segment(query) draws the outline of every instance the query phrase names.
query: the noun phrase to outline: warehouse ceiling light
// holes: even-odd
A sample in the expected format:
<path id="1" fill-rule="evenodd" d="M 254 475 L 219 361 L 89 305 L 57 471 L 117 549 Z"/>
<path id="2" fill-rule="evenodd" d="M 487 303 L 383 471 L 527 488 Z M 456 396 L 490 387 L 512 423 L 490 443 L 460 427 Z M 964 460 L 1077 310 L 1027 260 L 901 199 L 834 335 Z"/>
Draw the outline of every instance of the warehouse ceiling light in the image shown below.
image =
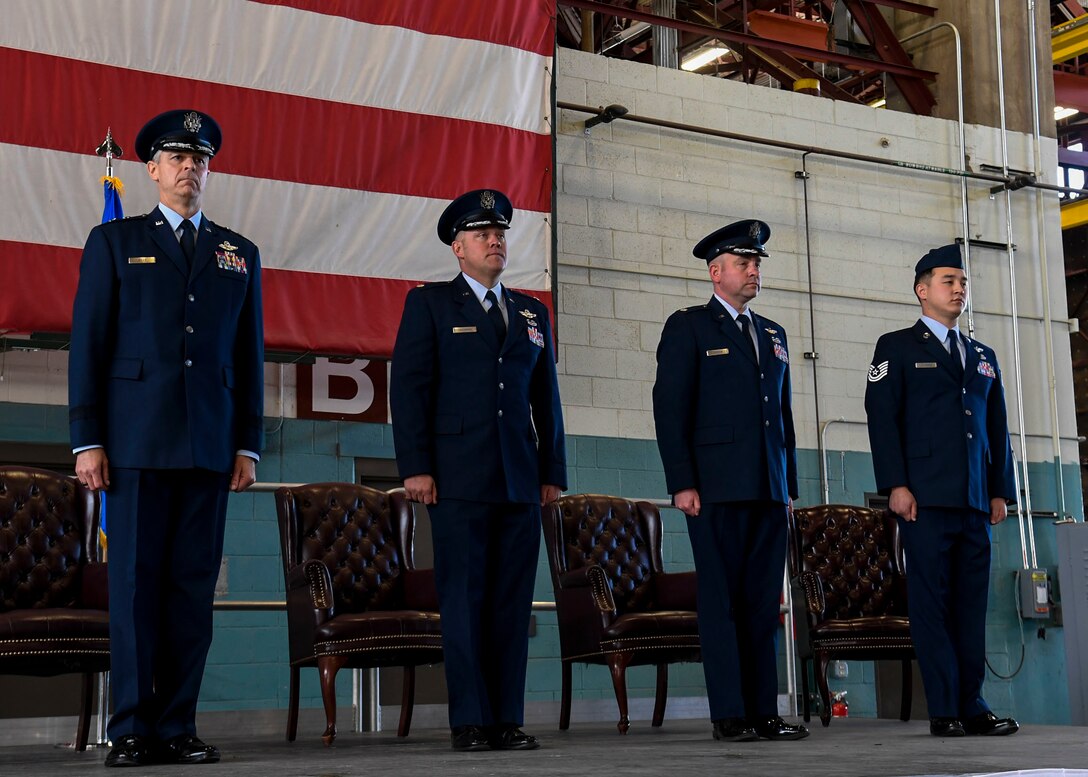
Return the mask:
<path id="1" fill-rule="evenodd" d="M 684 58 L 681 65 L 682 69 L 688 71 L 696 71 L 711 62 L 726 54 L 730 51 L 727 47 L 722 46 L 719 42 L 715 41 L 713 43 L 697 50 L 693 52 Z"/>

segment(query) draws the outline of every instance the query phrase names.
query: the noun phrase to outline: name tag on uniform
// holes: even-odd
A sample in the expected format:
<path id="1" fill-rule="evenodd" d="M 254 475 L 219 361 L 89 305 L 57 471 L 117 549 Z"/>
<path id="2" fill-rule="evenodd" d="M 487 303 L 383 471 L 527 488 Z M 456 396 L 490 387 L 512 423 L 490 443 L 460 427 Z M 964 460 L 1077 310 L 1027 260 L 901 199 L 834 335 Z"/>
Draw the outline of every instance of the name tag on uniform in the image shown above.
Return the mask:
<path id="1" fill-rule="evenodd" d="M 915 368 L 922 369 L 935 368 L 938 366 L 936 362 L 919 362 L 915 364 Z"/>
<path id="2" fill-rule="evenodd" d="M 720 348 L 718 349 L 711 349 L 706 351 L 706 356 L 710 357 L 715 356 L 729 355 L 729 348 Z"/>
<path id="3" fill-rule="evenodd" d="M 476 326 L 463 326 L 461 327 L 452 327 L 452 334 L 474 333 L 478 332 Z"/>
<path id="4" fill-rule="evenodd" d="M 156 257 L 152 256 L 143 256 L 139 257 L 128 257 L 128 264 L 154 264 L 156 261 Z"/>

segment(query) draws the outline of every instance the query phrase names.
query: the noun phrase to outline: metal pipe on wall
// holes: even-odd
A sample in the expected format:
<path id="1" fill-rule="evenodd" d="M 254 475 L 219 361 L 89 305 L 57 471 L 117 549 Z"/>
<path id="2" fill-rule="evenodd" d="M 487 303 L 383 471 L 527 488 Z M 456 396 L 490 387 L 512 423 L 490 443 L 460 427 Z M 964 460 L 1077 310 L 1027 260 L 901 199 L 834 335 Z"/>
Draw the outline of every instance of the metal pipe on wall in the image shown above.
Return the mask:
<path id="1" fill-rule="evenodd" d="M 1066 512 L 1056 389 L 1056 372 L 1051 319 L 1052 314 L 1049 285 L 1048 258 L 1045 219 L 1045 206 L 1041 189 L 1035 191 L 1037 237 L 1039 249 L 1040 273 L 1042 280 L 1042 294 L 1044 327 L 1043 332 L 1047 370 L 1047 379 L 1058 514 L 1064 517 Z M 1039 94 L 1037 28 L 1035 0 L 1027 0 L 1030 49 L 1032 130 L 1034 163 L 1033 170 L 1036 180 L 1043 178 L 1041 143 L 1041 126 L 1039 106 Z"/>
<path id="2" fill-rule="evenodd" d="M 1015 253 L 1013 245 L 1012 196 L 1010 187 L 1005 186 L 1006 246 L 1010 276 L 1010 312 L 1012 328 L 1016 387 L 1015 395 L 1019 419 L 1022 468 L 1021 480 L 1023 497 L 1017 499 L 1017 512 L 1022 538 L 1026 527 L 1031 549 L 1031 568 L 1036 566 L 1033 529 L 1031 518 L 1030 485 L 1027 462 L 1028 456 L 1024 413 L 1023 390 L 1019 333 Z M 1004 65 L 1002 47 L 1002 26 L 1000 12 L 1000 0 L 994 0 L 994 5 L 1000 129 L 1002 172 L 1007 177 L 1009 173 L 1005 99 Z M 1023 568 L 1028 569 L 1028 555 L 1022 541 Z"/>
<path id="3" fill-rule="evenodd" d="M 957 92 L 958 135 L 960 158 L 960 169 L 967 173 L 965 137 L 962 60 L 962 42 L 958 28 L 950 22 L 941 22 L 900 39 L 899 43 L 905 43 L 924 35 L 946 27 L 954 33 Z M 969 221 L 967 181 L 965 177 L 960 177 L 961 199 L 961 212 L 965 274 L 970 278 L 971 251 Z M 968 294 L 967 309 L 968 331 L 973 337 L 975 328 L 973 302 Z"/>

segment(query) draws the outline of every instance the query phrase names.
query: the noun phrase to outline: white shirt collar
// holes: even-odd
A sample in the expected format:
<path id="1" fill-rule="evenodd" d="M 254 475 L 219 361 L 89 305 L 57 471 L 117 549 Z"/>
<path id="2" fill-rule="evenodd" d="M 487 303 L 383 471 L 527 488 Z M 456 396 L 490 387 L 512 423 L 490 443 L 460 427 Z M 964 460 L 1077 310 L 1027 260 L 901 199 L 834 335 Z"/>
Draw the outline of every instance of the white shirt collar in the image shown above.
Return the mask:
<path id="1" fill-rule="evenodd" d="M 483 304 L 487 291 L 493 291 L 499 303 L 500 308 L 504 307 L 504 298 L 501 282 L 497 283 L 493 288 L 489 289 L 474 279 L 462 272 L 461 274 L 470 287 L 480 303 Z"/>
<path id="2" fill-rule="evenodd" d="M 950 328 L 938 321 L 930 317 L 924 315 L 919 318 L 938 339 L 942 344 L 946 342 L 948 333 L 950 329 L 960 335 L 958 324 Z"/>
<path id="3" fill-rule="evenodd" d="M 179 214 L 160 201 L 158 208 L 170 224 L 173 231 L 176 233 L 185 217 Z M 198 233 L 200 228 L 202 220 L 202 211 L 199 211 L 189 218 Z"/>
<path id="4" fill-rule="evenodd" d="M 744 316 L 748 318 L 750 323 L 754 325 L 754 319 L 749 308 L 742 312 L 739 312 L 728 302 L 716 293 L 713 295 L 726 309 L 730 313 L 735 323 L 739 316 Z"/>

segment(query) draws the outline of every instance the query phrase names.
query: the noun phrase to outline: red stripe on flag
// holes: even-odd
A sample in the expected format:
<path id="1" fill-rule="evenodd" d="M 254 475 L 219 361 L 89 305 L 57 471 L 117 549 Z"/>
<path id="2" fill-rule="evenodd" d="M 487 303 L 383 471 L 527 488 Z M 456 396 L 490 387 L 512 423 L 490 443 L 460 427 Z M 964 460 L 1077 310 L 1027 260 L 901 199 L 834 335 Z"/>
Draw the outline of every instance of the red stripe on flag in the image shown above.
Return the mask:
<path id="1" fill-rule="evenodd" d="M 78 280 L 79 266 L 82 249 L 0 240 L 0 318 L 0 331 L 28 332 L 69 332 L 71 328 L 72 310 Z"/>
<path id="2" fill-rule="evenodd" d="M 501 0 L 497 2 L 458 2 L 454 0 L 422 0 L 385 2 L 350 0 L 253 0 L 264 4 L 284 6 L 371 24 L 403 27 L 423 33 L 478 40 L 522 49 L 546 56 L 553 55 L 556 6 L 555 0 Z"/>
<path id="3" fill-rule="evenodd" d="M 15 120 L 0 122 L 0 142 L 91 155 L 109 126 L 130 160 L 135 157 L 131 143 L 147 118 L 177 107 L 178 93 L 194 95 L 193 106 L 215 117 L 224 133 L 224 150 L 211 165 L 216 172 L 324 186 L 449 200 L 472 188 L 497 188 L 509 196 L 517 209 L 551 212 L 551 137 L 497 125 L 374 108 L 168 76 L 0 47 L 0 103 Z M 64 99 L 44 99 L 44 95 L 64 95 Z"/>
<path id="4" fill-rule="evenodd" d="M 419 281 L 350 276 L 269 269 L 261 269 L 266 347 L 270 350 L 390 358 L 406 295 Z M 69 333 L 72 309 L 77 284 L 81 249 L 0 240 L 0 320 L 0 331 Z M 525 290 L 530 294 L 552 309 L 551 292 Z M 335 350 L 330 350 L 329 343 L 337 343 Z"/>

